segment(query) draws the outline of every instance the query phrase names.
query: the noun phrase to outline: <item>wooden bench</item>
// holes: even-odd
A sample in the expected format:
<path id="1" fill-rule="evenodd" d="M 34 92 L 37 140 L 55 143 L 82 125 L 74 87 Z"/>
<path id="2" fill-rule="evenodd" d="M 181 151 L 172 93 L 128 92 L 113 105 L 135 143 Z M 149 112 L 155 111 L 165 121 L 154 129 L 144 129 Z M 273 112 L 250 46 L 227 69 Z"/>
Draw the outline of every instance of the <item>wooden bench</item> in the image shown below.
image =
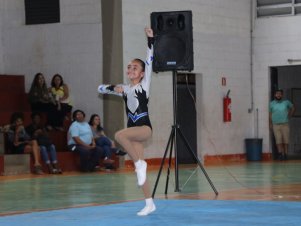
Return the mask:
<path id="1" fill-rule="evenodd" d="M 28 101 L 28 96 L 25 92 L 25 79 L 23 75 L 0 75 L 0 126 L 6 125 L 10 123 L 10 119 L 11 115 L 15 112 L 24 112 L 24 126 L 31 124 L 31 116 L 30 105 Z M 63 171 L 79 171 L 79 158 L 78 154 L 72 152 L 67 149 L 67 132 L 59 131 L 50 131 L 49 135 L 52 141 L 56 147 L 58 160 L 59 164 Z M 8 158 L 13 158 L 9 149 L 7 146 L 6 135 L 0 132 L 0 173 L 1 175 L 5 174 L 5 168 L 4 164 L 8 162 L 5 158 L 6 154 Z M 64 120 L 64 129 L 67 131 L 71 123 L 71 115 L 69 115 L 69 120 Z M 115 162 L 113 167 L 118 168 L 119 164 L 119 159 L 117 156 L 113 155 Z M 42 122 L 47 123 L 47 115 L 42 113 L 41 116 Z M 33 159 L 29 158 L 31 171 L 33 168 Z M 43 164 L 44 171 L 46 169 L 45 163 Z"/>

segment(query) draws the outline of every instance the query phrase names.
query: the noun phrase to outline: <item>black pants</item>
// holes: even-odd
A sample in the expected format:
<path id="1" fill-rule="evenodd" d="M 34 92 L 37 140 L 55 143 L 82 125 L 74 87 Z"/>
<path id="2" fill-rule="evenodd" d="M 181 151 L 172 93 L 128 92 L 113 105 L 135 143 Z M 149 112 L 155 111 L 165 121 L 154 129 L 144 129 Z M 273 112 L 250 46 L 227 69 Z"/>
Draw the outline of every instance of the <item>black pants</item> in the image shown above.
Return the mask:
<path id="1" fill-rule="evenodd" d="M 90 172 L 94 171 L 96 166 L 99 165 L 99 162 L 101 158 L 103 155 L 103 151 L 100 147 L 96 147 L 92 149 L 89 149 L 81 145 L 75 145 L 75 149 L 74 151 L 79 154 L 80 158 L 80 167 L 81 171 L 86 172 Z M 69 148 L 71 151 L 73 146 L 74 148 L 74 145 L 69 145 Z"/>

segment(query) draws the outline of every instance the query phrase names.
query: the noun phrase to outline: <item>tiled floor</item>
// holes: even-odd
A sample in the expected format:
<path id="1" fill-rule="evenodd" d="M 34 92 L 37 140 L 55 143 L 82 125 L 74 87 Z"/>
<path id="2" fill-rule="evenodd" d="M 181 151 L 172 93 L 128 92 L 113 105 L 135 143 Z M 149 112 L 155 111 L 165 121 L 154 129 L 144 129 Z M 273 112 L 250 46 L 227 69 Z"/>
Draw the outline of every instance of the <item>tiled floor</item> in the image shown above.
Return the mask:
<path id="1" fill-rule="evenodd" d="M 142 191 L 136 186 L 136 178 L 133 170 L 116 170 L 118 171 L 106 172 L 107 171 L 86 174 L 74 173 L 65 173 L 62 175 L 54 175 L 36 176 L 32 175 L 10 176 L 0 176 L 0 215 L 6 215 L 43 210 L 68 208 L 82 206 L 105 205 L 109 203 L 117 203 L 143 199 Z M 179 182 L 180 192 L 174 192 L 175 186 L 174 168 L 172 168 L 169 180 L 167 196 L 165 196 L 166 168 L 162 174 L 155 195 L 155 199 L 202 199 L 211 200 L 215 199 L 222 200 L 256 200 L 301 201 L 301 160 L 276 162 L 249 162 L 229 165 L 209 166 L 204 166 L 209 177 L 219 194 L 216 196 L 212 188 L 208 182 L 200 168 L 196 166 L 179 166 Z M 158 167 L 150 170 L 148 175 L 151 186 L 154 186 L 158 173 Z"/>

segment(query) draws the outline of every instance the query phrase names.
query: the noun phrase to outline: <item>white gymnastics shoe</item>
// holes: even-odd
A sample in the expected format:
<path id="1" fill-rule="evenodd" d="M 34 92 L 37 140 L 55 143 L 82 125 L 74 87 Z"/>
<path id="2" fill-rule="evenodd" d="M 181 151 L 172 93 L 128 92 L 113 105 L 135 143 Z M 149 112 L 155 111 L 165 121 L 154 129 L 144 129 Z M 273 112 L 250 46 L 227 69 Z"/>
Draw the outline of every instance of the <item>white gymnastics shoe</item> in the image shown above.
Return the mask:
<path id="1" fill-rule="evenodd" d="M 142 210 L 137 213 L 138 216 L 146 216 L 155 211 L 156 209 L 156 207 L 154 203 L 150 204 L 152 205 L 146 205 Z"/>
<path id="2" fill-rule="evenodd" d="M 137 160 L 139 161 L 135 163 L 136 168 L 135 170 L 137 175 L 138 185 L 139 186 L 145 185 L 144 184 L 146 180 L 146 176 L 147 164 L 144 160 Z"/>

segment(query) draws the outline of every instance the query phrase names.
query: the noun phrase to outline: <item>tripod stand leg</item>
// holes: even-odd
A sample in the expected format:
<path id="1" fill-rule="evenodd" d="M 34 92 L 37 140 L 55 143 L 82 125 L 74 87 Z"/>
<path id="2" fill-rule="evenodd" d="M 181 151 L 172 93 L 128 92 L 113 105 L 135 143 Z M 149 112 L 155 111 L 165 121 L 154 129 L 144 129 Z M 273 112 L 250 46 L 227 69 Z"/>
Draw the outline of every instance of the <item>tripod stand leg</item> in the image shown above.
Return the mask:
<path id="1" fill-rule="evenodd" d="M 167 195 L 168 187 L 170 172 L 171 163 L 172 157 L 172 150 L 174 143 L 174 139 L 175 133 L 173 132 L 173 135 L 171 139 L 170 152 L 169 156 L 169 160 L 167 174 L 166 182 L 165 191 L 165 195 Z M 173 129 L 174 132 L 175 130 Z"/>
<path id="2" fill-rule="evenodd" d="M 155 195 L 155 194 L 158 184 L 161 174 L 163 167 L 166 157 L 169 147 L 170 143 L 173 142 L 174 134 L 174 129 L 172 129 L 170 134 L 169 138 L 165 151 L 163 158 L 161 162 L 160 168 L 158 174 L 155 184 L 154 189 L 152 195 L 153 199 Z"/>
<path id="3" fill-rule="evenodd" d="M 179 127 L 176 128 L 185 144 L 185 145 L 190 152 L 196 162 L 197 162 L 205 176 L 207 180 L 211 186 L 216 195 L 218 195 L 218 193 L 212 182 L 209 177 L 202 164 L 197 156 L 192 150 L 192 149 L 189 144 L 187 140 L 183 134 Z"/>
<path id="4" fill-rule="evenodd" d="M 179 173 L 178 166 L 178 158 L 177 141 L 177 127 L 179 126 L 175 125 L 174 126 L 175 129 L 174 138 L 175 136 L 174 141 L 174 148 L 175 154 L 174 152 L 175 158 L 175 192 L 179 192 L 180 191 L 179 186 L 179 175 L 178 171 Z"/>

